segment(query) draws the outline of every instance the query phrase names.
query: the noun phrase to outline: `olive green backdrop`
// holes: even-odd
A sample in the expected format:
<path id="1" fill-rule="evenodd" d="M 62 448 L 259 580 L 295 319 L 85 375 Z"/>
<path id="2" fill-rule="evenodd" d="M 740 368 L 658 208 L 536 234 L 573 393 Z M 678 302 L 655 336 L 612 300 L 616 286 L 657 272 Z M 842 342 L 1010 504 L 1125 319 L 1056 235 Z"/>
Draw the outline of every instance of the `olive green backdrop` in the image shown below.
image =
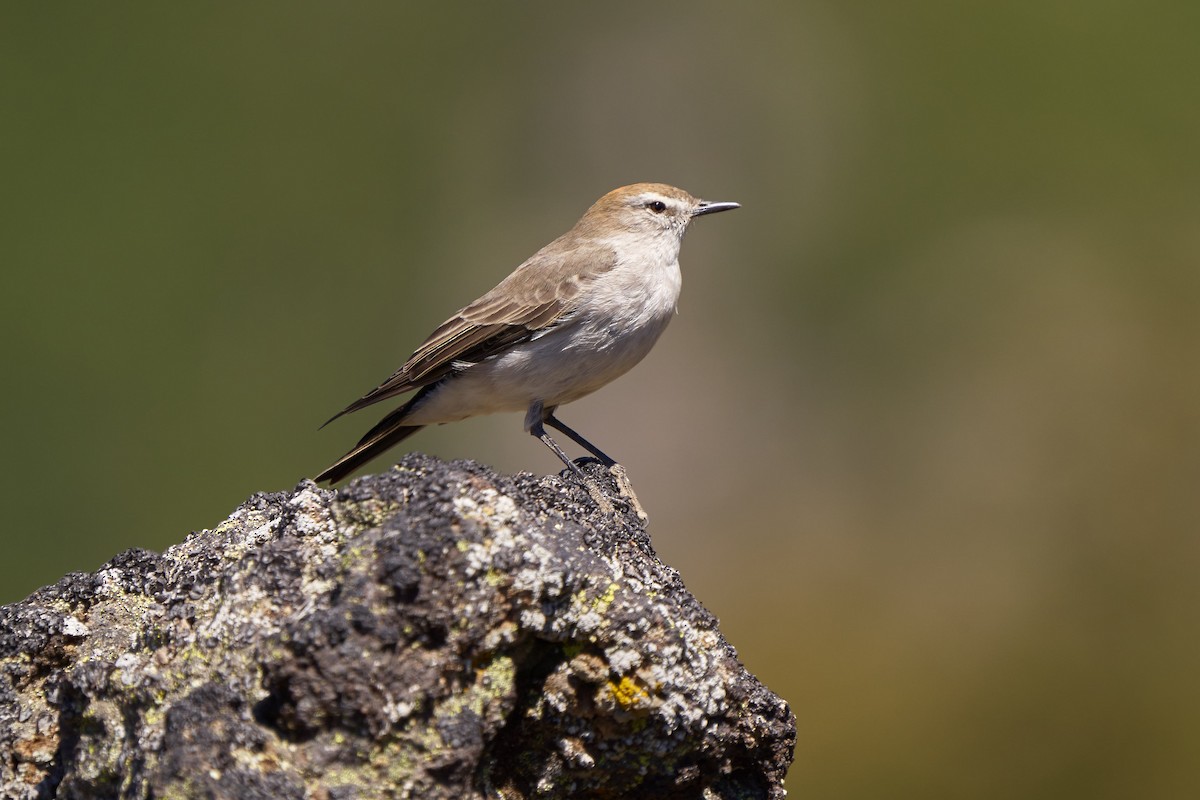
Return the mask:
<path id="1" fill-rule="evenodd" d="M 747 665 L 793 704 L 801 733 L 788 788 L 799 798 L 1180 798 L 1200 785 L 1200 42 L 1200 4 L 1120 2 L 696 3 L 6 5 L 0 25 L 0 330 L 4 356 L 1 601 L 14 601 L 69 570 L 92 570 L 125 547 L 163 548 L 221 519 L 253 491 L 288 489 L 342 453 L 377 416 L 364 411 L 317 433 L 320 422 L 384 378 L 436 324 L 563 230 L 602 192 L 636 180 L 665 181 L 744 209 L 700 221 L 685 241 L 682 312 L 648 361 L 605 391 L 564 410 L 563 417 L 625 463 L 649 512 L 655 547 L 720 619 Z M 423 432 L 410 443 L 425 452 L 544 473 L 560 467 L 511 414 Z"/>

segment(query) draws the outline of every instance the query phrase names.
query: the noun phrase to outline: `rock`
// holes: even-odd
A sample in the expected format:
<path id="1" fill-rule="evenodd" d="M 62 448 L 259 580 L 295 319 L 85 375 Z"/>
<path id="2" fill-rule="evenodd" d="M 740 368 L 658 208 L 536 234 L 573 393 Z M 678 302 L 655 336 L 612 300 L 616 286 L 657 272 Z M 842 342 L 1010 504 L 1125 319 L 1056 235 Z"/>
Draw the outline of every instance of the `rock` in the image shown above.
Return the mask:
<path id="1" fill-rule="evenodd" d="M 605 516 L 572 476 L 502 476 L 473 462 L 446 463 L 414 453 L 389 473 L 367 477 L 334 492 L 303 481 L 294 491 L 254 495 L 217 528 L 196 533 L 160 555 L 139 549 L 122 554 L 93 574 L 74 573 L 0 612 L 0 798 L 432 798 L 780 798 L 795 739 L 794 719 L 785 703 L 745 671 L 711 616 L 655 556 L 641 521 L 628 508 Z M 607 471 L 590 463 L 588 473 L 616 496 Z"/>

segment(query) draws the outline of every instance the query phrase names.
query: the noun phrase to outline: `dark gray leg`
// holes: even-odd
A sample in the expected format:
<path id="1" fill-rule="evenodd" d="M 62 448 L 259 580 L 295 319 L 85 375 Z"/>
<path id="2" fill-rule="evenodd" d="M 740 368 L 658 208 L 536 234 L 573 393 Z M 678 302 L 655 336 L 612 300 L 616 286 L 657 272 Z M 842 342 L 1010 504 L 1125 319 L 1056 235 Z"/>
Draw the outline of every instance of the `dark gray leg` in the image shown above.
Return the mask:
<path id="1" fill-rule="evenodd" d="M 617 462 L 587 440 L 578 433 L 563 423 L 554 416 L 554 408 L 544 414 L 544 423 L 566 435 L 576 443 L 588 451 L 597 458 L 607 467 L 613 467 Z"/>
<path id="2" fill-rule="evenodd" d="M 584 474 L 578 465 L 567 456 L 567 455 L 549 434 L 545 432 L 542 421 L 538 420 L 530 426 L 530 433 L 537 438 L 559 457 L 567 467 L 573 471 L 580 479 L 586 483 L 590 483 L 590 479 Z"/>
<path id="3" fill-rule="evenodd" d="M 644 522 L 648 518 L 638 499 L 626 472 L 622 466 L 571 428 L 563 423 L 554 416 L 555 407 L 542 411 L 540 418 L 547 424 L 566 435 L 601 461 L 615 478 L 621 495 L 629 501 L 629 505 Z M 561 450 L 556 450 L 562 459 Z M 589 486 L 595 485 L 588 481 Z M 552 447 L 557 448 L 556 444 Z"/>
<path id="4" fill-rule="evenodd" d="M 580 467 L 572 461 L 551 436 L 544 431 L 543 423 L 552 420 L 553 408 L 545 410 L 542 403 L 539 401 L 532 404 L 528 410 L 525 421 L 525 429 L 544 444 L 574 473 L 603 512 L 609 514 L 615 513 L 612 503 L 604 494 L 598 485 L 582 471 Z M 580 441 L 573 432 L 565 431 L 573 439 Z"/>

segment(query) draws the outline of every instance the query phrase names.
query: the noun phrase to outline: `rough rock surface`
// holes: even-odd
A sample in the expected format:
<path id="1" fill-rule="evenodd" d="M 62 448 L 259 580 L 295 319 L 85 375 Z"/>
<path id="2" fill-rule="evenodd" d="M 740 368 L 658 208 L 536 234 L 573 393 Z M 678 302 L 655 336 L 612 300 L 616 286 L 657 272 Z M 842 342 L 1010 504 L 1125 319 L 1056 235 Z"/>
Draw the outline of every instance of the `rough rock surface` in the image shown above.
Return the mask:
<path id="1" fill-rule="evenodd" d="M 0 797 L 7 798 L 595 798 L 779 798 L 795 740 L 794 720 L 785 703 L 744 670 L 710 614 L 687 592 L 675 571 L 658 561 L 635 514 L 603 515 L 571 477 L 500 476 L 480 465 L 411 455 L 390 472 L 362 479 L 336 492 L 303 481 L 294 491 L 255 495 L 215 529 L 198 532 L 160 555 L 139 549 L 119 555 L 94 574 L 73 574 L 0 611 Z M 588 466 L 602 484 L 607 472 Z"/>

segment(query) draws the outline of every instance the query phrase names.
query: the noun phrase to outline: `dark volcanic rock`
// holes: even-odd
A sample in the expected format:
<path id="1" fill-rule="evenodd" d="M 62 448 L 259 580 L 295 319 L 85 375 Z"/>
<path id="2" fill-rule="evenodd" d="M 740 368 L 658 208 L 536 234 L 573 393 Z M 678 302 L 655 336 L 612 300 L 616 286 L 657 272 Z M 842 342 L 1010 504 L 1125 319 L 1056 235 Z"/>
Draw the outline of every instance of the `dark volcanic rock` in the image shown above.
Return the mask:
<path id="1" fill-rule="evenodd" d="M 478 465 L 410 455 L 395 469 L 332 492 L 304 481 L 294 492 L 255 495 L 214 530 L 198 532 L 161 555 L 131 550 L 93 574 L 73 574 L 0 612 L 0 797 L 9 798 L 561 798 L 779 798 L 796 733 L 788 707 L 744 670 L 710 614 L 686 591 L 676 572 L 658 561 L 635 514 L 604 515 L 571 477 L 500 476 Z M 591 472 L 603 483 L 608 473 L 592 464 Z"/>

